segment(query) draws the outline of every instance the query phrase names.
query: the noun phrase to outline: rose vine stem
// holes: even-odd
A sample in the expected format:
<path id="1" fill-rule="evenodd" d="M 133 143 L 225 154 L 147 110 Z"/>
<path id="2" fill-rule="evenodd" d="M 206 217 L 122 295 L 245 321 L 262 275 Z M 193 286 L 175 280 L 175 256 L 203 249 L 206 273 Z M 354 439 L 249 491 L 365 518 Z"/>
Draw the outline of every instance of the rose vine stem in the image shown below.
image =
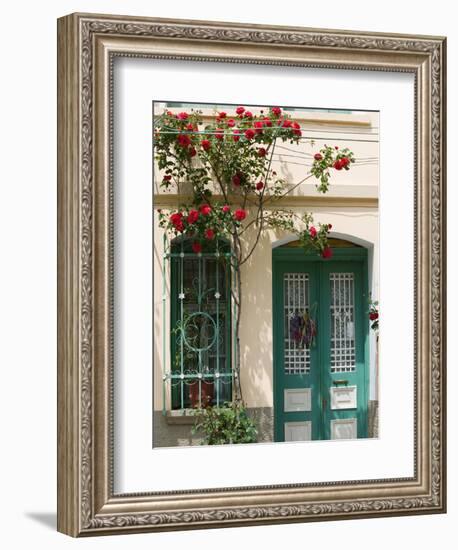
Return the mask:
<path id="1" fill-rule="evenodd" d="M 240 329 L 242 298 L 242 287 L 240 265 L 241 253 L 241 246 L 240 239 L 237 232 L 237 227 L 234 221 L 233 226 L 233 231 L 231 232 L 234 254 L 236 259 L 235 266 L 231 260 L 231 264 L 234 269 L 236 290 L 235 294 L 231 284 L 231 295 L 236 306 L 235 349 L 235 361 L 234 368 L 236 374 L 234 388 L 234 401 L 239 402 L 243 404 L 243 397 L 240 372 L 241 373 L 240 349 L 241 350 L 239 333 Z M 226 203 L 228 202 L 226 190 L 220 174 L 209 158 L 208 161 L 216 177 L 218 184 L 225 199 Z"/>
<path id="2" fill-rule="evenodd" d="M 236 340 L 235 345 L 235 350 L 236 354 L 234 367 L 236 372 L 234 394 L 234 401 L 243 403 L 243 396 L 241 380 L 241 356 L 240 333 L 240 328 L 242 309 L 242 290 L 241 265 L 247 261 L 257 247 L 263 227 L 263 192 L 260 198 L 256 219 L 260 219 L 259 227 L 255 241 L 250 251 L 243 259 L 242 254 L 242 246 L 240 240 L 240 236 L 237 231 L 237 226 L 234 224 L 232 236 L 234 252 L 236 259 L 235 269 L 234 269 L 237 297 L 235 301 L 236 304 L 235 335 Z M 215 174 L 219 185 L 227 203 L 227 197 L 223 182 L 216 168 L 210 163 Z M 276 139 L 274 139 L 268 166 L 264 175 L 267 176 L 271 166 Z M 245 193 L 243 206 L 245 207 L 247 198 L 247 193 Z M 231 294 L 234 294 L 231 287 Z M 271 144 L 268 147 L 269 150 Z"/>
<path id="3" fill-rule="evenodd" d="M 236 307 L 235 324 L 235 356 L 234 369 L 236 374 L 234 388 L 234 401 L 239 402 L 243 404 L 243 394 L 241 380 L 241 355 L 240 332 L 242 309 L 242 289 L 241 266 L 252 256 L 258 245 L 261 234 L 264 228 L 264 204 L 270 201 L 279 199 L 289 194 L 301 184 L 312 176 L 309 175 L 280 196 L 269 196 L 264 201 L 264 196 L 266 183 L 261 194 L 258 204 L 255 203 L 258 209 L 255 218 L 244 228 L 240 234 L 237 230 L 237 226 L 234 221 L 231 234 L 233 245 L 234 254 L 236 261 L 231 263 L 234 270 L 235 280 L 235 292 L 231 284 L 231 295 L 234 301 Z M 259 220 L 259 226 L 254 243 L 248 253 L 243 258 L 240 236 L 247 228 Z M 217 165 L 213 164 L 207 154 L 206 159 L 214 173 L 219 187 L 226 203 L 228 203 L 228 197 L 226 189 Z M 276 136 L 273 141 L 267 146 L 267 152 L 272 147 L 270 154 L 269 161 L 264 177 L 265 183 L 271 167 L 277 139 Z M 248 198 L 247 193 L 244 193 L 243 206 L 245 208 Z M 206 203 L 211 204 L 208 198 Z M 225 161 L 221 157 L 220 162 Z"/>
<path id="4" fill-rule="evenodd" d="M 271 142 L 267 145 L 265 153 L 269 152 L 269 160 L 264 173 L 264 186 L 259 194 L 258 200 L 254 201 L 249 198 L 247 189 L 242 189 L 242 206 L 244 211 L 248 202 L 257 209 L 254 219 L 247 223 L 245 227 L 238 231 L 240 227 L 236 219 L 232 219 L 232 227 L 229 231 L 232 241 L 233 254 L 229 262 L 233 270 L 234 276 L 234 285 L 230 285 L 230 293 L 235 305 L 235 353 L 234 368 L 235 372 L 233 400 L 237 403 L 243 403 L 243 397 L 241 379 L 241 357 L 240 330 L 243 300 L 241 266 L 248 261 L 256 249 L 265 226 L 271 216 L 265 214 L 264 206 L 270 202 L 275 202 L 289 194 L 306 180 L 312 177 L 311 173 L 281 195 L 265 195 L 267 188 L 267 181 L 272 164 L 273 157 L 278 137 L 275 132 Z M 217 146 L 217 163 L 212 162 L 210 155 L 204 153 L 199 155 L 202 160 L 208 164 L 215 175 L 217 182 L 226 203 L 229 204 L 229 195 L 220 169 L 224 164 L 226 158 L 221 146 Z M 244 256 L 240 236 L 250 227 L 257 222 L 258 226 L 254 242 Z M 169 151 L 176 160 L 180 167 L 192 172 L 192 163 L 190 157 L 185 164 L 181 158 Z M 212 201 L 207 195 L 204 200 L 210 207 Z M 287 212 L 294 217 L 298 217 L 294 212 Z"/>
<path id="5" fill-rule="evenodd" d="M 277 137 L 275 136 L 272 142 L 266 147 L 268 152 L 272 145 L 272 151 L 271 151 L 268 165 L 264 174 L 264 187 L 260 195 L 260 198 L 255 220 L 259 220 L 259 226 L 255 241 L 251 249 L 245 257 L 240 259 L 239 265 L 243 265 L 250 257 L 253 253 L 257 246 L 259 242 L 260 236 L 262 232 L 264 224 L 264 219 L 263 215 L 264 211 L 263 207 L 264 203 L 263 199 L 265 188 L 265 183 L 271 167 Z"/>

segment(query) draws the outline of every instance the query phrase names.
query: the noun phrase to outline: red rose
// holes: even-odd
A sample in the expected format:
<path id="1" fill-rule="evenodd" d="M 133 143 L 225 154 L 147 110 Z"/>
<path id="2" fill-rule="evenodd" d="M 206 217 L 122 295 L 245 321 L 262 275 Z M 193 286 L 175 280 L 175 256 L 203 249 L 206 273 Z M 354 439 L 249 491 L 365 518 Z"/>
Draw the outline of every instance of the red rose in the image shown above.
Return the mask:
<path id="1" fill-rule="evenodd" d="M 163 181 L 171 181 L 172 177 L 171 175 L 164 175 L 163 177 Z"/>
<path id="2" fill-rule="evenodd" d="M 200 242 L 196 241 L 195 240 L 192 244 L 192 248 L 193 252 L 197 254 L 202 252 L 202 246 Z"/>
<path id="3" fill-rule="evenodd" d="M 309 230 L 309 233 L 312 238 L 315 238 L 317 234 L 317 231 L 315 227 L 313 226 L 311 226 Z"/>
<path id="4" fill-rule="evenodd" d="M 194 131 L 194 129 L 195 129 L 193 124 L 191 123 L 190 123 L 186 125 L 186 129 L 190 131 Z"/>
<path id="5" fill-rule="evenodd" d="M 302 130 L 301 132 L 300 126 L 297 122 L 293 122 L 292 124 L 293 130 L 294 128 L 293 133 L 297 136 L 301 136 L 302 134 Z"/>
<path id="6" fill-rule="evenodd" d="M 263 157 L 265 157 L 267 152 L 265 148 L 262 147 L 258 149 L 258 156 Z"/>
<path id="7" fill-rule="evenodd" d="M 262 190 L 264 186 L 264 182 L 260 181 L 258 183 L 257 181 L 256 188 L 258 190 Z"/>
<path id="8" fill-rule="evenodd" d="M 253 118 L 253 116 L 252 112 L 248 111 L 245 111 L 244 116 L 246 118 Z"/>
<path id="9" fill-rule="evenodd" d="M 338 146 L 335 146 L 335 150 L 338 150 Z"/>
<path id="10" fill-rule="evenodd" d="M 341 163 L 343 167 L 346 167 L 350 162 L 349 158 L 347 157 L 342 157 L 340 160 Z"/>
<path id="11" fill-rule="evenodd" d="M 227 115 L 226 112 L 220 112 L 218 116 L 221 119 L 226 118 Z"/>
<path id="12" fill-rule="evenodd" d="M 186 112 L 182 112 L 177 115 L 177 117 L 178 119 L 183 120 L 187 120 L 189 116 Z"/>
<path id="13" fill-rule="evenodd" d="M 201 145 L 204 150 L 207 151 L 210 149 L 211 145 L 210 141 L 206 139 L 205 139 L 201 141 Z"/>
<path id="14" fill-rule="evenodd" d="M 317 153 L 314 155 L 314 159 L 317 161 L 319 161 L 323 159 L 323 156 L 319 153 Z"/>
<path id="15" fill-rule="evenodd" d="M 373 321 L 377 319 L 378 319 L 379 315 L 378 312 L 370 312 L 369 317 L 371 321 Z"/>
<path id="16" fill-rule="evenodd" d="M 195 148 L 193 147 L 189 149 L 189 155 L 192 157 L 196 156 L 197 152 Z"/>
<path id="17" fill-rule="evenodd" d="M 250 140 L 255 136 L 255 132 L 251 129 L 247 129 L 244 134 L 247 139 Z"/>
<path id="18" fill-rule="evenodd" d="M 337 170 L 342 170 L 343 166 L 340 159 L 338 159 L 334 162 L 333 167 Z"/>
<path id="19" fill-rule="evenodd" d="M 169 116 L 173 116 L 173 112 L 169 111 L 166 111 L 166 114 Z"/>
<path id="20" fill-rule="evenodd" d="M 332 257 L 333 253 L 332 249 L 328 246 L 326 246 L 323 250 L 321 255 L 322 255 L 323 258 L 328 259 Z"/>
<path id="21" fill-rule="evenodd" d="M 200 207 L 200 211 L 204 216 L 208 216 L 211 212 L 212 208 L 208 205 L 205 204 Z"/>
<path id="22" fill-rule="evenodd" d="M 328 224 L 327 226 L 327 230 L 330 231 L 332 228 L 332 224 Z"/>
<path id="23" fill-rule="evenodd" d="M 246 217 L 246 211 L 242 209 L 239 209 L 234 212 L 234 216 L 237 221 L 243 221 Z"/>
<path id="24" fill-rule="evenodd" d="M 189 136 L 185 134 L 179 134 L 177 138 L 177 140 L 180 146 L 184 147 L 188 147 L 191 143 L 191 140 Z"/>
<path id="25" fill-rule="evenodd" d="M 245 108 L 241 106 L 239 106 L 238 108 L 237 106 L 236 112 L 238 115 L 242 115 L 245 111 Z"/>
<path id="26" fill-rule="evenodd" d="M 273 114 L 278 117 L 281 115 L 282 111 L 280 107 L 272 107 L 271 111 L 272 113 Z"/>
<path id="27" fill-rule="evenodd" d="M 193 209 L 189 211 L 189 213 L 187 219 L 188 224 L 192 224 L 196 222 L 197 221 L 199 217 L 199 213 L 197 210 Z"/>
<path id="28" fill-rule="evenodd" d="M 233 174 L 232 181 L 233 185 L 238 186 L 240 186 L 241 182 L 241 178 L 239 174 L 235 174 L 234 176 Z"/>
<path id="29" fill-rule="evenodd" d="M 182 213 L 178 212 L 179 213 L 175 213 L 170 216 L 170 222 L 172 223 L 176 230 L 182 232 L 184 229 L 184 224 L 182 218 Z"/>
<path id="30" fill-rule="evenodd" d="M 235 125 L 235 121 L 233 119 L 229 119 L 228 121 L 227 119 L 227 126 L 230 127 L 234 127 Z"/>
<path id="31" fill-rule="evenodd" d="M 230 212 L 230 207 L 229 205 L 225 205 L 222 207 L 222 211 L 225 213 Z"/>
<path id="32" fill-rule="evenodd" d="M 213 231 L 214 230 L 209 228 L 205 230 L 205 238 L 209 240 L 213 239 L 215 236 L 215 232 Z"/>
<path id="33" fill-rule="evenodd" d="M 282 124 L 283 127 L 287 128 L 291 127 L 291 121 L 289 119 L 285 119 Z"/>
<path id="34" fill-rule="evenodd" d="M 258 120 L 259 121 L 255 121 L 253 125 L 257 134 L 261 134 L 262 132 L 263 126 L 264 128 L 264 124 L 263 122 Z"/>
<path id="35" fill-rule="evenodd" d="M 222 129 L 221 128 L 217 128 L 216 130 L 215 137 L 220 140 L 224 138 L 224 134 Z"/>
<path id="36" fill-rule="evenodd" d="M 266 126 L 270 127 L 272 126 L 272 122 L 269 117 L 263 117 L 264 123 Z"/>
<path id="37" fill-rule="evenodd" d="M 234 129 L 233 132 L 233 140 L 236 142 L 238 142 L 240 138 L 240 130 L 238 129 Z"/>

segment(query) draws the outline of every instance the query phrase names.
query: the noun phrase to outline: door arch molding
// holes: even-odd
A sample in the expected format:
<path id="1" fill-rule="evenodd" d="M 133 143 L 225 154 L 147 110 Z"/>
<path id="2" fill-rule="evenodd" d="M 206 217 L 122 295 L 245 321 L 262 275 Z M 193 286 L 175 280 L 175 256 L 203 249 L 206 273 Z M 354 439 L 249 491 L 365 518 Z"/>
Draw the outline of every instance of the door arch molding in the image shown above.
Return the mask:
<path id="1" fill-rule="evenodd" d="M 328 235 L 332 239 L 337 239 L 350 242 L 358 246 L 365 248 L 369 251 L 374 248 L 374 243 L 352 234 L 331 231 Z M 277 240 L 272 243 L 272 250 L 283 246 L 298 240 L 296 235 L 292 234 Z"/>

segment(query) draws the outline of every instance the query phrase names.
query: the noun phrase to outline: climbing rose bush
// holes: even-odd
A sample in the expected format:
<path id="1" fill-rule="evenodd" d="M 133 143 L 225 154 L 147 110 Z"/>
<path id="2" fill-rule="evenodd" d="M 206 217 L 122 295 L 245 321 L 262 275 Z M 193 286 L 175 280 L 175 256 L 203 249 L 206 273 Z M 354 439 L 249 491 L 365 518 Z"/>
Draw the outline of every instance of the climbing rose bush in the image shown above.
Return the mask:
<path id="1" fill-rule="evenodd" d="M 311 249 L 328 259 L 332 253 L 327 243 L 330 224 L 314 224 L 311 214 L 299 216 L 291 210 L 275 207 L 275 201 L 289 193 L 288 183 L 272 169 L 272 158 L 277 142 L 301 143 L 302 135 L 300 124 L 292 119 L 281 107 L 271 107 L 255 115 L 243 106 L 238 106 L 231 115 L 224 111 L 217 112 L 212 120 L 204 124 L 201 110 L 177 113 L 167 110 L 158 118 L 155 129 L 155 149 L 158 166 L 163 172 L 162 187 L 166 189 L 184 182 L 191 184 L 192 196 L 189 204 L 168 212 L 160 211 L 159 224 L 174 236 L 181 234 L 192 239 L 201 246 L 204 241 L 222 237 L 232 238 L 244 231 L 245 226 L 255 224 L 263 229 L 278 228 L 296 234 L 305 249 Z M 312 167 L 304 179 L 315 177 L 318 192 L 323 193 L 327 192 L 332 171 L 348 170 L 354 161 L 354 154 L 347 148 L 340 150 L 336 147 L 326 146 L 314 154 Z M 223 196 L 223 202 L 214 201 L 215 183 L 218 194 Z"/>
<path id="2" fill-rule="evenodd" d="M 240 351 L 239 330 L 243 301 L 241 268 L 250 258 L 258 246 L 262 232 L 267 229 L 282 230 L 297 237 L 304 249 L 318 254 L 326 260 L 333 256 L 328 241 L 331 223 L 315 223 L 312 214 L 307 212 L 299 215 L 294 210 L 283 208 L 281 199 L 312 177 L 319 193 L 327 193 L 333 172 L 348 171 L 355 161 L 353 153 L 348 148 L 340 149 L 336 146 L 325 146 L 317 151 L 312 151 L 312 164 L 304 170 L 303 178 L 297 182 L 288 182 L 274 171 L 273 158 L 280 143 L 295 145 L 307 143 L 313 148 L 313 143 L 304 138 L 300 124 L 279 106 L 262 109 L 256 114 L 243 106 L 238 106 L 233 112 L 219 111 L 209 120 L 198 110 L 175 112 L 166 109 L 155 121 L 154 140 L 155 159 L 162 174 L 161 187 L 167 190 L 176 185 L 179 192 L 186 183 L 192 191 L 188 201 L 175 209 L 159 212 L 159 225 L 172 237 L 190 237 L 194 253 L 201 253 L 206 244 L 223 236 L 231 242 L 231 261 L 235 276 L 232 296 L 236 305 L 235 326 L 235 401 L 242 401 L 242 390 L 240 384 Z"/>
<path id="3" fill-rule="evenodd" d="M 354 153 L 347 148 L 340 150 L 338 146 L 333 147 L 325 145 L 321 150 L 313 155 L 313 164 L 310 173 L 320 182 L 317 186 L 318 191 L 324 193 L 328 191 L 332 168 L 338 171 L 345 169 L 346 171 L 350 170 L 350 165 L 355 162 Z"/>

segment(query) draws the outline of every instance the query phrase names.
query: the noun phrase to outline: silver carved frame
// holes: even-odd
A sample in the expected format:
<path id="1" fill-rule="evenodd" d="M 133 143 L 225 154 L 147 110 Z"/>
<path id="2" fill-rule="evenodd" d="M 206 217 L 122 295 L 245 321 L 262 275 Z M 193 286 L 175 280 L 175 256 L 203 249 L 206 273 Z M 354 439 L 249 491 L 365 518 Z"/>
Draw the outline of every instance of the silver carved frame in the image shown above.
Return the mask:
<path id="1" fill-rule="evenodd" d="M 445 512 L 446 493 L 445 372 L 445 38 L 232 23 L 86 14 L 74 14 L 58 19 L 58 530 L 71 536 L 235 526 Z M 415 253 L 415 424 L 414 445 L 415 475 L 411 478 L 356 481 L 133 494 L 113 494 L 113 431 L 112 250 L 112 62 L 116 56 L 266 64 L 382 71 L 403 71 L 415 74 Z"/>

